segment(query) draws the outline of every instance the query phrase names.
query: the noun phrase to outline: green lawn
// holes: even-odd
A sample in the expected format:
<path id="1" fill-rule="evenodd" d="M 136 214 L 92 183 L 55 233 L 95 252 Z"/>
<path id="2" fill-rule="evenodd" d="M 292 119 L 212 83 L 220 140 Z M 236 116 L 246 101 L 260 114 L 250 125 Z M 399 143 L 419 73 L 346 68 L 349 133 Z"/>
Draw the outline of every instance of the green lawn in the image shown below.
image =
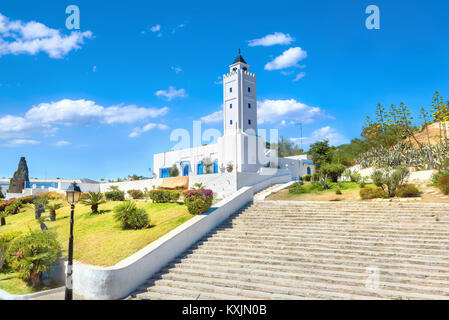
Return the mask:
<path id="1" fill-rule="evenodd" d="M 352 182 L 342 182 L 340 190 L 341 190 L 342 194 L 337 196 L 336 191 L 338 188 L 338 183 L 327 183 L 330 189 L 326 190 L 322 190 L 312 189 L 312 185 L 311 182 L 305 182 L 303 190 L 306 192 L 298 194 L 289 193 L 289 189 L 285 189 L 278 192 L 267 197 L 267 200 L 287 200 L 310 201 L 356 201 L 359 197 L 360 183 Z M 374 185 L 366 182 L 365 187 L 373 186 Z"/>
<path id="2" fill-rule="evenodd" d="M 193 215 L 189 214 L 185 205 L 176 203 L 154 203 L 142 201 L 138 201 L 137 206 L 146 210 L 149 215 L 151 227 L 139 230 L 123 230 L 118 222 L 113 219 L 113 208 L 121 202 L 108 202 L 100 206 L 100 214 L 92 214 L 89 206 L 78 204 L 75 210 L 74 243 L 74 260 L 84 263 L 101 266 L 111 266 L 131 255 L 193 217 Z M 47 212 L 42 215 L 47 218 L 45 223 L 49 229 L 57 232 L 58 238 L 63 248 L 62 256 L 66 259 L 68 246 L 70 214 L 70 206 L 66 205 L 56 212 L 56 221 L 50 221 Z M 26 234 L 29 229 L 39 229 L 39 225 L 34 218 L 34 208 L 28 205 L 17 215 L 7 217 L 5 226 L 0 227 L 0 233 L 12 231 L 21 231 Z M 16 278 L 10 279 L 4 274 L 0 274 L 0 288 L 15 294 L 23 294 L 41 290 L 35 290 Z"/>

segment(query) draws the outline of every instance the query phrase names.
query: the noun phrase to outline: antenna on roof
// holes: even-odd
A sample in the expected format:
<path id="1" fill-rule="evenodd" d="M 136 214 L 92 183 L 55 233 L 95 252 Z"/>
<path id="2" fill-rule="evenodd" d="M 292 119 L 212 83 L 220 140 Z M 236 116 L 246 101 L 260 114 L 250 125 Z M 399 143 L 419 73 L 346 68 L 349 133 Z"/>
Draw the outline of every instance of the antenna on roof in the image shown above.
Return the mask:
<path id="1" fill-rule="evenodd" d="M 241 54 L 240 51 L 240 47 L 238 50 L 239 56 Z"/>

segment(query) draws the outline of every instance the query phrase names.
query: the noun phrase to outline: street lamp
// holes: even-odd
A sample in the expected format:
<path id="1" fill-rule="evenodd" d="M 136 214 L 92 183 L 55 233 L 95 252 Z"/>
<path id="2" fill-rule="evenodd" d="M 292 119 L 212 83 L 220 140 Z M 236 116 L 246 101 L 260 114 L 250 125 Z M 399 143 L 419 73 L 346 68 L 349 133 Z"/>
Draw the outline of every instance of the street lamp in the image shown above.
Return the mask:
<path id="1" fill-rule="evenodd" d="M 66 283 L 65 296 L 65 300 L 73 300 L 72 270 L 73 262 L 73 234 L 74 216 L 74 212 L 75 204 L 78 203 L 80 197 L 81 191 L 80 187 L 78 186 L 76 182 L 73 182 L 68 188 L 66 192 L 67 197 L 67 201 L 71 206 L 70 232 L 69 240 L 68 257 L 67 272 Z"/>

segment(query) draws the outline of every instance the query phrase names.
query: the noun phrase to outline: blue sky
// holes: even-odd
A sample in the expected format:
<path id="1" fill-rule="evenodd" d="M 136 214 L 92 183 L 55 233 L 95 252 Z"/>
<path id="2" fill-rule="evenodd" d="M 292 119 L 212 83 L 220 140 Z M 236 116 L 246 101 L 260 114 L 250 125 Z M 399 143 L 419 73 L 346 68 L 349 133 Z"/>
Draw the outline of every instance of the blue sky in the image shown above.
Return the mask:
<path id="1" fill-rule="evenodd" d="M 32 177 L 47 178 L 117 178 L 130 174 L 149 175 L 154 153 L 168 151 L 176 142 L 170 142 L 170 132 L 178 127 L 192 131 L 192 121 L 203 119 L 202 128 L 223 128 L 218 116 L 222 101 L 222 89 L 219 77 L 225 73 L 241 48 L 243 56 L 257 75 L 260 129 L 278 128 L 280 135 L 294 139 L 299 137 L 299 128 L 294 122 L 303 122 L 304 147 L 314 141 L 327 138 L 336 146 L 359 136 L 366 115 L 372 114 L 378 101 L 386 106 L 403 101 L 414 110 L 430 104 L 432 94 L 437 89 L 444 97 L 449 97 L 449 51 L 447 14 L 449 7 L 448 1 L 414 1 L 406 0 L 384 1 L 243 1 L 239 2 L 197 1 L 154 2 L 150 1 L 18 1 L 2 3 L 0 12 L 0 177 L 12 175 L 21 156 L 26 156 Z M 380 30 L 367 30 L 365 8 L 372 3 L 380 8 Z M 80 8 L 80 30 L 67 30 L 65 9 L 72 3 Z"/>

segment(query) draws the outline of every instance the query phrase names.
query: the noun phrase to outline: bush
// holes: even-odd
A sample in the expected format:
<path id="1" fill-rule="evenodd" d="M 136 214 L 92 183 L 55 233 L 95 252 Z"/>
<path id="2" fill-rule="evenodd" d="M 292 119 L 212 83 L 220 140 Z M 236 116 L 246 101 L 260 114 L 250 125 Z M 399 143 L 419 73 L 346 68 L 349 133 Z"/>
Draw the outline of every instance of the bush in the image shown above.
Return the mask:
<path id="1" fill-rule="evenodd" d="M 117 190 L 113 190 L 111 191 L 105 192 L 105 198 L 110 201 L 124 201 L 125 199 L 125 195 L 124 191 Z"/>
<path id="2" fill-rule="evenodd" d="M 336 191 L 336 195 L 341 195 L 342 193 L 342 192 L 339 187 L 338 189 L 337 187 Z"/>
<path id="3" fill-rule="evenodd" d="M 178 201 L 180 197 L 180 192 L 175 190 L 164 190 L 158 189 L 156 190 L 152 190 L 149 192 L 149 196 L 151 200 L 155 203 L 167 203 L 173 201 Z"/>
<path id="4" fill-rule="evenodd" d="M 124 229 L 139 229 L 147 227 L 149 224 L 149 220 L 147 212 L 143 208 L 138 208 L 134 202 L 130 201 L 126 201 L 121 204 L 115 207 L 114 210 L 115 213 L 114 218 L 117 221 L 121 223 Z"/>
<path id="5" fill-rule="evenodd" d="M 438 179 L 438 187 L 441 191 L 443 194 L 448 195 L 449 193 L 449 175 L 445 175 L 447 176 L 443 176 Z"/>
<path id="6" fill-rule="evenodd" d="M 206 189 L 195 189 L 191 190 L 187 190 L 184 201 L 187 206 L 189 213 L 195 215 L 207 212 L 210 208 L 212 204 L 213 198 L 213 194 L 212 190 Z"/>
<path id="7" fill-rule="evenodd" d="M 145 195 L 141 190 L 128 190 L 127 192 L 132 198 L 133 199 L 143 199 Z"/>
<path id="8" fill-rule="evenodd" d="M 360 182 L 362 179 L 362 177 L 360 173 L 354 173 L 350 175 L 350 181 L 353 182 Z"/>
<path id="9" fill-rule="evenodd" d="M 388 168 L 381 170 L 375 170 L 371 176 L 373 183 L 377 186 L 388 192 L 389 197 L 395 197 L 397 189 L 405 185 L 407 181 L 408 177 L 410 173 L 408 167 L 398 167 L 393 170 Z"/>
<path id="10" fill-rule="evenodd" d="M 0 199 L 4 199 L 5 197 L 1 189 L 1 186 L 0 188 Z"/>
<path id="11" fill-rule="evenodd" d="M 8 249 L 9 245 L 15 238 L 19 237 L 23 233 L 16 231 L 11 231 L 0 235 L 0 272 L 7 269 L 8 267 L 6 259 L 6 253 Z"/>
<path id="12" fill-rule="evenodd" d="M 288 193 L 291 194 L 301 194 L 306 193 L 308 192 L 304 186 L 298 183 L 293 183 L 288 189 Z"/>
<path id="13" fill-rule="evenodd" d="M 173 164 L 173 165 L 169 170 L 170 177 L 175 177 L 179 176 L 179 170 L 177 166 L 175 165 L 177 164 Z"/>
<path id="14" fill-rule="evenodd" d="M 434 186 L 438 186 L 438 182 L 440 178 L 445 176 L 449 176 L 449 172 L 445 171 L 441 171 L 443 172 L 438 172 L 432 175 L 432 183 Z"/>
<path id="15" fill-rule="evenodd" d="M 307 174 L 303 176 L 302 179 L 303 180 L 308 182 L 311 181 L 312 176 L 308 174 Z"/>
<path id="16" fill-rule="evenodd" d="M 29 283 L 32 287 L 38 287 L 41 283 L 43 272 L 49 272 L 51 266 L 57 259 L 60 255 L 61 247 L 57 239 L 56 233 L 48 231 L 31 231 L 29 235 L 18 238 L 12 242 L 7 251 L 6 260 L 9 266 L 18 274 L 21 279 Z"/>
<path id="17" fill-rule="evenodd" d="M 337 182 L 345 170 L 345 166 L 341 164 L 329 163 L 322 165 L 321 169 L 320 167 L 320 171 L 323 175 L 327 175 L 330 178 L 332 182 Z"/>
<path id="18" fill-rule="evenodd" d="M 401 186 L 397 189 L 396 194 L 399 197 L 417 197 L 419 194 L 419 189 L 413 184 L 407 184 L 402 186 Z"/>
<path id="19" fill-rule="evenodd" d="M 319 172 L 315 172 L 312 176 L 311 182 L 312 181 L 314 182 L 319 181 L 320 177 L 320 173 Z"/>
<path id="20" fill-rule="evenodd" d="M 379 187 L 368 187 L 360 189 L 359 194 L 361 198 L 361 199 L 365 200 L 379 198 L 388 198 L 388 194 L 381 188 Z"/>

